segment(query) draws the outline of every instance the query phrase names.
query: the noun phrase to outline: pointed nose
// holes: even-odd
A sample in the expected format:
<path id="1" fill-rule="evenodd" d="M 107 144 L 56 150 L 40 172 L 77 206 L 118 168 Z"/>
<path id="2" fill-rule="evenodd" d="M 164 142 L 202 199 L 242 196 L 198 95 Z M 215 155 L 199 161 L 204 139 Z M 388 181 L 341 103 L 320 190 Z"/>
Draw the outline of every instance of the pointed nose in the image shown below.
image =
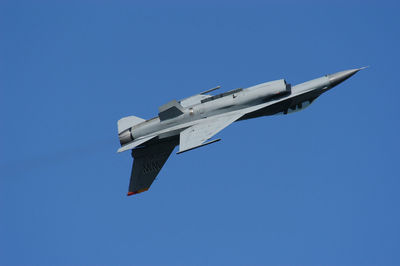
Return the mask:
<path id="1" fill-rule="evenodd" d="M 332 74 L 327 75 L 330 85 L 331 88 L 341 83 L 355 74 L 359 71 L 366 68 L 367 67 L 363 67 L 361 68 L 348 70 L 339 72 Z"/>

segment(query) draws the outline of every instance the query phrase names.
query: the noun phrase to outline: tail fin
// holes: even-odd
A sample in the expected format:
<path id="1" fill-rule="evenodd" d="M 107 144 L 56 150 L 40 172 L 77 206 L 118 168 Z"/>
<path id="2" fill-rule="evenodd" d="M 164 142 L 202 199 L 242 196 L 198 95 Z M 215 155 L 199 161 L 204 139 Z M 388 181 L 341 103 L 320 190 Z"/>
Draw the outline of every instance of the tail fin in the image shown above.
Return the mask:
<path id="1" fill-rule="evenodd" d="M 129 116 L 127 117 L 121 118 L 118 122 L 118 134 L 119 134 L 125 130 L 128 129 L 133 126 L 145 121 L 144 119 L 134 116 Z"/>

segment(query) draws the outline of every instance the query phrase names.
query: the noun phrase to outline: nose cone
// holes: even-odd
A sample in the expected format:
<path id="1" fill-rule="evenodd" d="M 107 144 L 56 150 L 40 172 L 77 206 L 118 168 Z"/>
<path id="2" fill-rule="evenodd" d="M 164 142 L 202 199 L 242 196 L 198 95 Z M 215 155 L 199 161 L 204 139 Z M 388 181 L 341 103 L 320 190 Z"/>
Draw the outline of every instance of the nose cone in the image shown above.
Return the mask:
<path id="1" fill-rule="evenodd" d="M 339 72 L 332 74 L 327 75 L 328 79 L 329 79 L 330 87 L 333 87 L 341 83 L 355 74 L 359 71 L 366 68 L 367 67 L 362 67 L 364 68 L 353 69 Z"/>

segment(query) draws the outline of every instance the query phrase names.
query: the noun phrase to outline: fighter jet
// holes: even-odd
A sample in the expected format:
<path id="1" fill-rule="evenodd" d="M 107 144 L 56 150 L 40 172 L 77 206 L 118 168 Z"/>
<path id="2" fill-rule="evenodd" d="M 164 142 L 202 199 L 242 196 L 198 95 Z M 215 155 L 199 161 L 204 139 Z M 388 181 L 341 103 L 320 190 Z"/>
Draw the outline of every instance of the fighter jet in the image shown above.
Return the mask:
<path id="1" fill-rule="evenodd" d="M 358 68 L 334 73 L 293 86 L 282 79 L 264 83 L 244 89 L 240 88 L 215 95 L 208 94 L 220 88 L 219 86 L 179 101 L 173 100 L 159 107 L 158 116 L 148 120 L 133 116 L 124 117 L 118 121 L 118 131 L 121 147 L 118 152 L 130 150 L 133 158 L 133 165 L 131 173 L 128 195 L 137 194 L 148 190 L 175 147 L 179 145 L 178 154 L 217 142 L 221 139 L 208 140 L 233 122 L 258 117 L 292 113 L 304 109 L 322 94 L 339 84 L 364 68 Z"/>

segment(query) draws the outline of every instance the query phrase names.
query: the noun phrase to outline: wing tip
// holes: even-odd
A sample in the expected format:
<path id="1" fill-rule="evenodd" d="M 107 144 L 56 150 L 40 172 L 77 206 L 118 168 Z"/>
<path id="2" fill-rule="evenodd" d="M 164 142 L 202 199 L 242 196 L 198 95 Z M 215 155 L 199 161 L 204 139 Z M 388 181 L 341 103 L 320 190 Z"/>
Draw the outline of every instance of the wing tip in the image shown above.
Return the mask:
<path id="1" fill-rule="evenodd" d="M 150 188 L 145 188 L 143 189 L 142 189 L 135 191 L 131 192 L 130 190 L 127 194 L 127 196 L 129 196 L 141 193 L 146 191 Z"/>

